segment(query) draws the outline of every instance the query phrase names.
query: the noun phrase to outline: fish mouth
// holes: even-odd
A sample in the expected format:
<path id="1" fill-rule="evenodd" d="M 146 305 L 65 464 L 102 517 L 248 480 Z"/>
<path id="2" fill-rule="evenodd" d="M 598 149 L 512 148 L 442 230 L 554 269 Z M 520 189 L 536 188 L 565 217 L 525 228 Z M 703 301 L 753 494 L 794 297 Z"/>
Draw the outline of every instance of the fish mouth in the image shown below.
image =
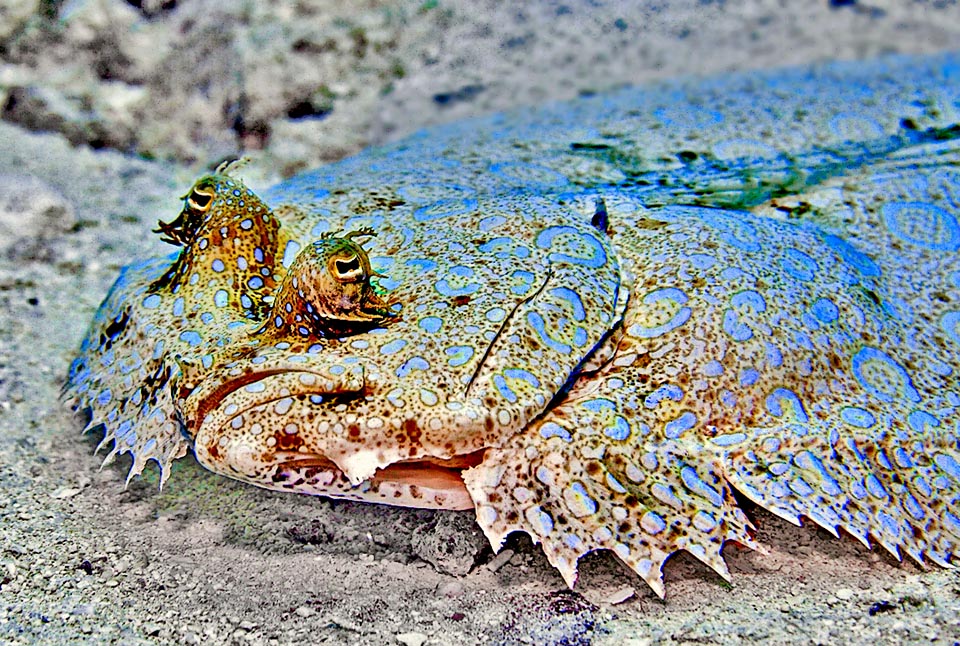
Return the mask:
<path id="1" fill-rule="evenodd" d="M 482 462 L 484 449 L 442 458 L 422 455 L 407 460 L 376 444 L 377 437 L 350 437 L 341 431 L 349 402 L 366 396 L 362 368 L 358 364 L 352 373 L 284 366 L 239 373 L 217 384 L 203 384 L 183 402 L 185 424 L 194 441 L 194 452 L 199 462 L 212 471 L 268 489 L 421 508 L 468 509 L 475 507 L 460 474 Z"/>
<path id="2" fill-rule="evenodd" d="M 431 458 L 397 462 L 378 469 L 373 476 L 357 485 L 352 484 L 334 462 L 319 454 L 276 454 L 278 461 L 270 475 L 270 483 L 253 482 L 269 489 L 408 507 L 453 510 L 474 509 L 475 505 L 462 478 L 463 471 L 478 465 L 483 459 L 483 450 L 445 460 Z"/>

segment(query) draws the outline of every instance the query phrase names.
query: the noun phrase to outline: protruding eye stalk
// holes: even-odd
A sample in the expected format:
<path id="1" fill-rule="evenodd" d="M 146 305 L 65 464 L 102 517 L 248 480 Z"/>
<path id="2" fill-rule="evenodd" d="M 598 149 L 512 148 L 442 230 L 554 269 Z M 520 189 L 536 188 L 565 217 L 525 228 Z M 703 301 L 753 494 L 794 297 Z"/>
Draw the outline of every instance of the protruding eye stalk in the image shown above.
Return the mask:
<path id="1" fill-rule="evenodd" d="M 154 232 L 161 234 L 161 239 L 165 242 L 179 246 L 187 246 L 193 242 L 198 232 L 206 220 L 216 197 L 216 176 L 205 176 L 196 182 L 188 193 L 182 197 L 183 201 L 183 207 L 177 218 L 170 223 L 160 222 Z"/>
<path id="2" fill-rule="evenodd" d="M 270 318 L 264 327 L 264 331 L 270 330 L 308 337 L 344 336 L 376 327 L 394 317 L 390 303 L 381 297 L 371 279 L 379 275 L 372 271 L 368 254 L 355 239 L 376 235 L 371 229 L 364 228 L 341 235 L 337 233 L 328 234 L 304 248 L 293 262 L 277 294 Z"/>

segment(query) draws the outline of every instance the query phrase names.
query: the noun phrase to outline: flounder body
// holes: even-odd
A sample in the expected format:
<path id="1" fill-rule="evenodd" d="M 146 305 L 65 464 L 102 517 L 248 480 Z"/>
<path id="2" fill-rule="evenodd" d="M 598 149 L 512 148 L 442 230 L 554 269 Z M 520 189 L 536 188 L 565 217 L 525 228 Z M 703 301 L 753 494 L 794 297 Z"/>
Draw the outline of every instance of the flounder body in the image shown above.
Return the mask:
<path id="1" fill-rule="evenodd" d="M 725 541 L 757 546 L 733 490 L 793 523 L 802 517 L 920 562 L 955 563 L 960 536 L 960 55 L 945 55 L 752 74 L 634 89 L 434 129 L 286 181 L 259 198 L 226 171 L 199 180 L 187 196 L 180 217 L 159 227 L 179 253 L 127 266 L 103 303 L 70 373 L 66 391 L 77 409 L 88 409 L 113 453 L 131 453 L 135 476 L 153 459 L 163 472 L 190 448 L 208 469 L 270 489 L 423 507 L 472 509 L 494 548 L 513 530 L 530 533 L 571 586 L 582 554 L 610 549 L 662 595 L 662 565 L 681 548 L 728 577 L 720 551 Z"/>

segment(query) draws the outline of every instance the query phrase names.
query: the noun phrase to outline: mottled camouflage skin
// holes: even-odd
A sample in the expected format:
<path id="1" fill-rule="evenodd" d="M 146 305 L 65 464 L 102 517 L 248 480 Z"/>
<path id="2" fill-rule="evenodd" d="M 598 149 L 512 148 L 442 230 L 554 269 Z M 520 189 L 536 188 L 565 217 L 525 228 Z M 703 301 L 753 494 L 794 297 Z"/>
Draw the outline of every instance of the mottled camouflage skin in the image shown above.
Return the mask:
<path id="1" fill-rule="evenodd" d="M 720 551 L 727 539 L 755 547 L 749 522 L 734 499 L 733 490 L 794 523 L 802 517 L 922 562 L 951 563 L 960 544 L 960 125 L 960 56 L 944 55 L 751 74 L 633 89 L 435 129 L 289 180 L 259 198 L 223 172 L 197 182 L 179 219 L 160 227 L 167 240 L 184 246 L 176 257 L 127 266 L 101 308 L 70 374 L 67 390 L 76 408 L 88 408 L 113 451 L 133 454 L 133 476 L 152 458 L 163 470 L 190 447 L 207 468 L 269 488 L 427 507 L 471 508 L 495 548 L 510 531 L 529 532 L 572 586 L 579 557 L 595 549 L 610 549 L 662 595 L 662 562 L 683 548 L 728 577 Z"/>

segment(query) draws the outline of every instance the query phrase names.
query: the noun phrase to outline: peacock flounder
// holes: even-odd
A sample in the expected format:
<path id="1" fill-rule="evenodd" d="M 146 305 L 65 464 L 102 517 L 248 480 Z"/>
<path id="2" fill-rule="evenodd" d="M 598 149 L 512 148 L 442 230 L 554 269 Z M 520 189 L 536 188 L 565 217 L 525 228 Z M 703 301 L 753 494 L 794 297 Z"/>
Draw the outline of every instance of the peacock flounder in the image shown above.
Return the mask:
<path id="1" fill-rule="evenodd" d="M 734 491 L 794 523 L 802 517 L 921 562 L 955 563 L 960 537 L 960 56 L 942 55 L 729 76 L 715 80 L 665 83 L 434 129 L 282 183 L 259 199 L 226 169 L 195 183 L 178 218 L 159 227 L 180 253 L 127 266 L 99 310 L 65 388 L 75 408 L 92 410 L 91 427 L 104 427 L 104 444 L 133 457 L 132 477 L 154 459 L 166 479 L 170 463 L 192 448 L 201 464 L 216 472 L 271 489 L 420 507 L 472 509 L 495 549 L 513 530 L 530 533 L 571 586 L 582 554 L 610 549 L 662 595 L 662 566 L 669 554 L 685 549 L 727 578 L 721 548 L 726 540 L 757 547 Z"/>

